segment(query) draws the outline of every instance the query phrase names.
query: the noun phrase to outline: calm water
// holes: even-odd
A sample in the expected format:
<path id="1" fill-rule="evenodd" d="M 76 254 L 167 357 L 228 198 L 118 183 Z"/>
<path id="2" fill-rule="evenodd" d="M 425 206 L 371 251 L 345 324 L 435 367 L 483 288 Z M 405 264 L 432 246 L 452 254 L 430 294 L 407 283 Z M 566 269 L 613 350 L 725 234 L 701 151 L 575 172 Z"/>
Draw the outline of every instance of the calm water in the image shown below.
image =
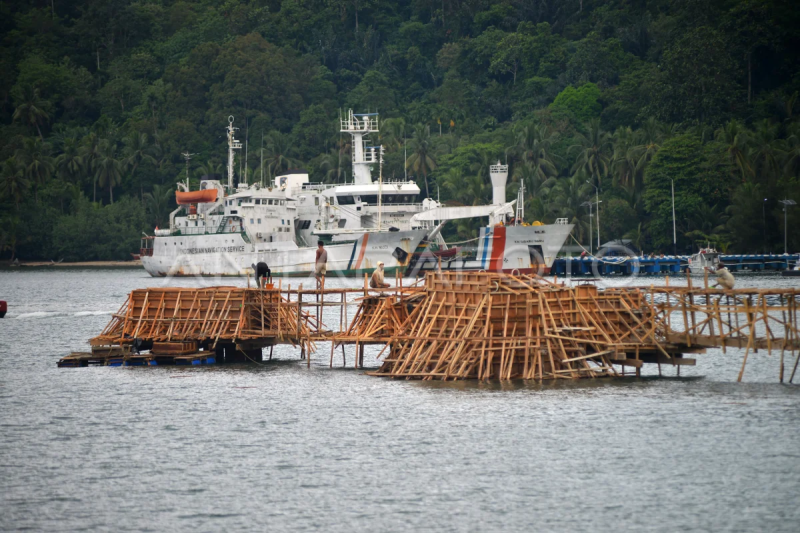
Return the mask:
<path id="1" fill-rule="evenodd" d="M 87 339 L 99 333 L 132 288 L 165 284 L 137 270 L 0 271 L 0 299 L 9 300 L 10 312 L 0 323 L 0 529 L 66 530 L 321 531 L 518 531 L 546 530 L 643 531 L 797 531 L 800 514 L 800 385 L 778 385 L 778 358 L 760 352 L 749 359 L 744 384 L 735 383 L 743 353 L 710 351 L 676 377 L 670 367 L 661 377 L 548 385 L 403 382 L 370 377 L 351 369 L 328 370 L 329 346 L 321 345 L 309 371 L 292 348 L 275 348 L 276 361 L 262 366 L 56 369 L 57 358 L 71 351 L 85 349 Z M 739 276 L 741 286 L 785 286 L 797 281 L 768 275 Z M 180 280 L 172 284 L 198 286 L 208 280 Z M 224 284 L 244 284 L 244 280 L 224 280 Z M 374 352 L 365 361 L 375 366 Z"/>

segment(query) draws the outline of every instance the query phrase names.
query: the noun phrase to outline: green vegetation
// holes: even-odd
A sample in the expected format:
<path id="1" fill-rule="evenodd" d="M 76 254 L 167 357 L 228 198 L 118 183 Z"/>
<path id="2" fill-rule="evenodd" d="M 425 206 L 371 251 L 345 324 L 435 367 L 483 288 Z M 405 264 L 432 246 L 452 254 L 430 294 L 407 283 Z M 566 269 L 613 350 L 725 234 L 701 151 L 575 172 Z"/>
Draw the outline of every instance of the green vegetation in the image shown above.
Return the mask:
<path id="1" fill-rule="evenodd" d="M 140 233 L 167 223 L 176 183 L 186 175 L 182 152 L 192 152 L 191 179 L 223 172 L 226 148 L 222 131 L 233 114 L 242 138 L 248 140 L 248 157 L 242 168 L 251 179 L 303 165 L 315 180 L 338 182 L 351 178 L 349 139 L 336 131 L 339 109 L 381 112 L 381 142 L 387 149 L 384 176 L 397 180 L 408 173 L 427 194 L 453 204 L 479 204 L 492 198 L 487 167 L 499 159 L 512 165 L 510 194 L 524 180 L 528 218 L 549 222 L 564 216 L 576 224 L 575 238 L 588 243 L 589 218 L 586 204 L 600 187 L 602 239 L 629 238 L 645 251 L 672 251 L 671 187 L 674 182 L 679 252 L 710 242 L 730 252 L 783 251 L 783 198 L 800 201 L 800 122 L 796 108 L 800 84 L 800 13 L 793 0 L 436 0 L 197 0 L 28 0 L 0 3 L 0 61 L 4 75 L 0 83 L 0 252 L 5 259 L 124 259 L 137 250 Z M 468 220 L 450 227 L 451 236 L 465 237 L 476 225 Z M 789 232 L 790 249 L 800 250 L 800 232 Z M 789 228 L 797 228 L 800 207 L 789 210 Z"/>

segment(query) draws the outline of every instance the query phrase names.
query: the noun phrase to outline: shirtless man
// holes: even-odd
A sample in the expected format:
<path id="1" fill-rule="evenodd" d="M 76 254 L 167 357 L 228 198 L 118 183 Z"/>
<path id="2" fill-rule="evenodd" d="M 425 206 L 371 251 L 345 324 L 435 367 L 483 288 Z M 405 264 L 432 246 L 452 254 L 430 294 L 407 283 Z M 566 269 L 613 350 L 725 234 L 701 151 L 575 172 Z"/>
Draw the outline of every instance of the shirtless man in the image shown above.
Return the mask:
<path id="1" fill-rule="evenodd" d="M 319 279 L 324 278 L 326 274 L 327 266 L 327 252 L 324 248 L 324 245 L 322 241 L 318 241 L 318 248 L 316 252 L 315 269 L 315 276 Z"/>

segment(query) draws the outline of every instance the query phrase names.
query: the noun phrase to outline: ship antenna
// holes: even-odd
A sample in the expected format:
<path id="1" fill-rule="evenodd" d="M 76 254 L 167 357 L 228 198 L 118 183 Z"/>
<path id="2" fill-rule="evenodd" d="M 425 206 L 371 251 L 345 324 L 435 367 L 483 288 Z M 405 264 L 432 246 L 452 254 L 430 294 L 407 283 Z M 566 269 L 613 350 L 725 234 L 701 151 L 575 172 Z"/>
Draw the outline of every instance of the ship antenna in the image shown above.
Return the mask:
<path id="1" fill-rule="evenodd" d="M 407 148 L 406 143 L 405 126 L 404 129 L 404 140 L 403 144 L 404 150 L 404 177 L 405 181 L 408 181 L 407 168 Z"/>
<path id="2" fill-rule="evenodd" d="M 229 126 L 226 128 L 229 148 L 228 153 L 228 186 L 229 190 L 233 190 L 234 162 L 235 156 L 234 149 L 241 149 L 242 145 L 240 141 L 237 141 L 234 137 L 234 133 L 237 128 L 233 127 L 234 117 L 232 115 L 228 117 L 229 122 Z"/>
<path id="3" fill-rule="evenodd" d="M 264 137 L 262 129 L 261 149 L 261 165 L 260 163 L 261 169 L 261 185 L 262 189 L 264 187 L 263 162 L 263 141 Z"/>
<path id="4" fill-rule="evenodd" d="M 187 151 L 182 153 L 181 155 L 185 158 L 186 164 L 186 190 L 188 193 L 190 189 L 189 182 L 189 163 L 192 156 L 197 155 L 196 153 L 189 153 L 188 150 Z"/>
<path id="5" fill-rule="evenodd" d="M 379 147 L 379 183 L 378 206 L 378 231 L 381 231 L 382 221 L 382 178 L 383 156 L 383 147 L 381 144 Z"/>

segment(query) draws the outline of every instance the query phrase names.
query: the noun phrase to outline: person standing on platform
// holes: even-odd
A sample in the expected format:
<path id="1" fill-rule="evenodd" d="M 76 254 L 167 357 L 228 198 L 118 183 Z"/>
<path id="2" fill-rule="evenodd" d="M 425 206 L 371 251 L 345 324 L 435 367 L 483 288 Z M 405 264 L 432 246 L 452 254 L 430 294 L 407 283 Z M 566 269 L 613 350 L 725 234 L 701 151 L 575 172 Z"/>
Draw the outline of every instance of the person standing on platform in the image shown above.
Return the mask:
<path id="1" fill-rule="evenodd" d="M 387 288 L 391 286 L 387 283 L 385 283 L 384 276 L 384 264 L 382 261 L 378 261 L 376 270 L 373 273 L 370 282 L 370 287 L 374 289 Z"/>
<path id="2" fill-rule="evenodd" d="M 326 274 L 327 266 L 327 251 L 325 250 L 323 241 L 318 241 L 318 248 L 316 252 L 315 269 L 315 275 L 318 280 L 324 279 Z"/>

